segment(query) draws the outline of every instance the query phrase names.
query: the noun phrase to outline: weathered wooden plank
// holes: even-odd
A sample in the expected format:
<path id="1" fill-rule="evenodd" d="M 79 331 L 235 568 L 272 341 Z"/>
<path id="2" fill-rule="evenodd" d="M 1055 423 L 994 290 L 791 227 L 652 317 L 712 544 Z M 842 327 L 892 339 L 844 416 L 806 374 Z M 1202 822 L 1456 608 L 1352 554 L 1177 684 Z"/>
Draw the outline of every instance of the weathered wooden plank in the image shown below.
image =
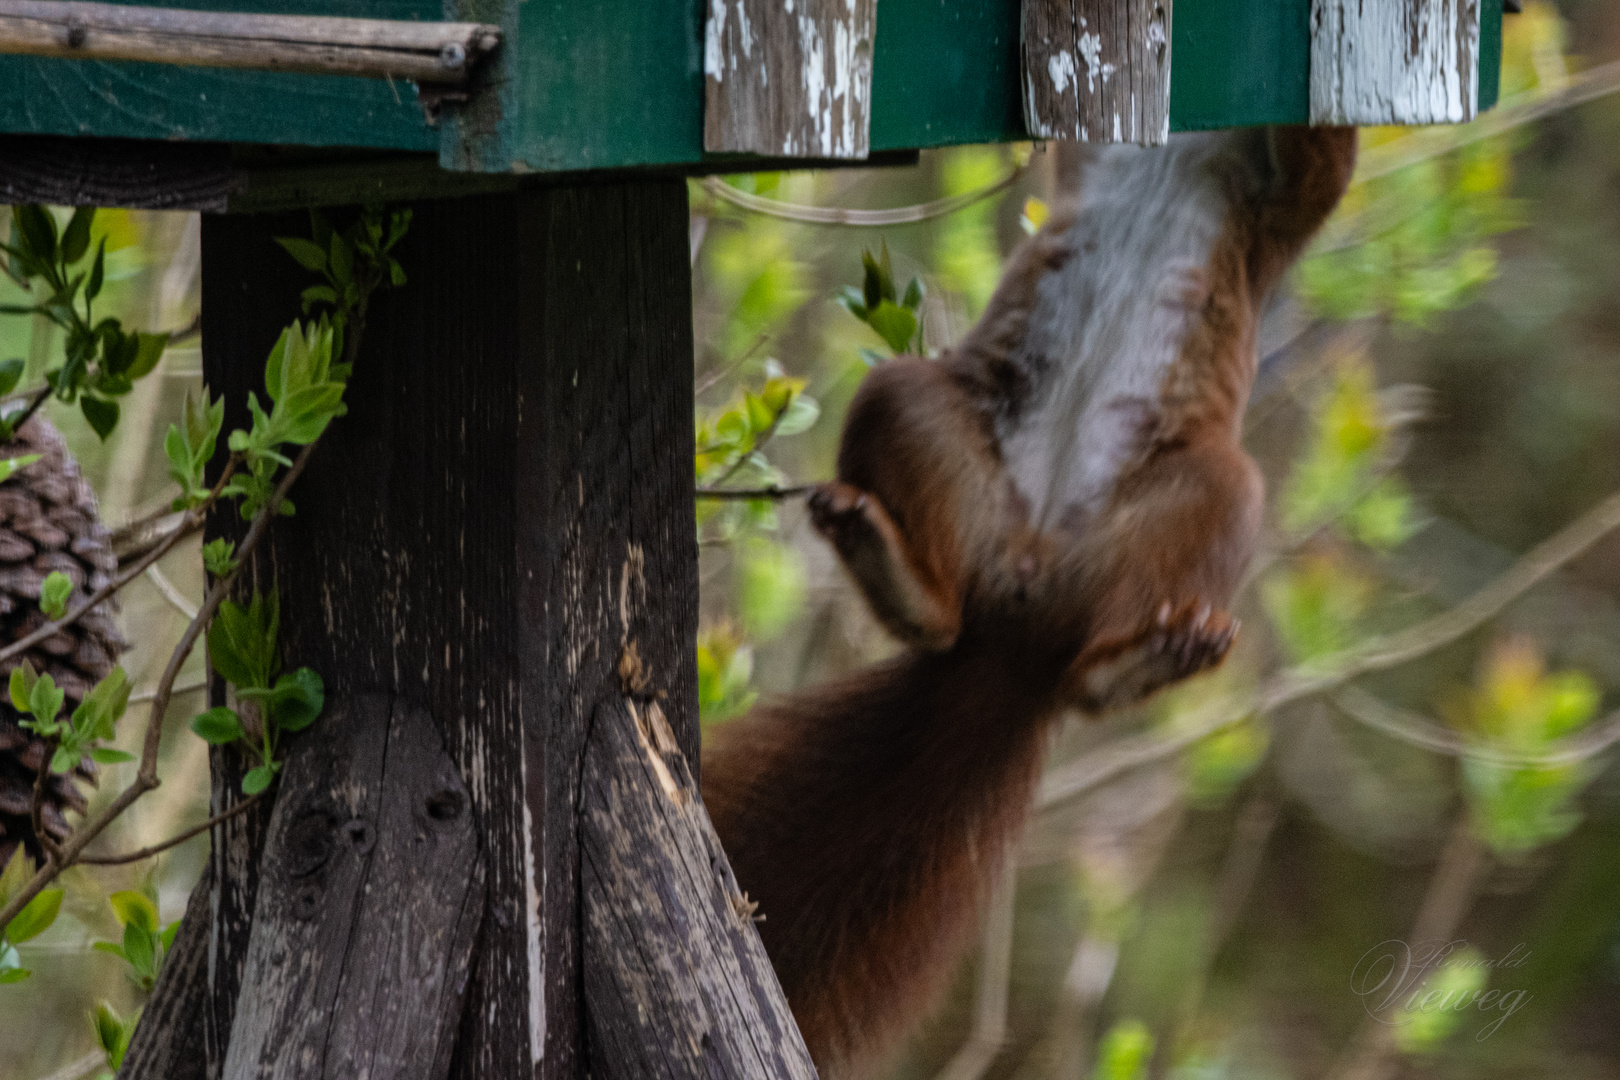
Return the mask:
<path id="1" fill-rule="evenodd" d="M 467 791 L 426 710 L 373 693 L 341 702 L 294 749 L 282 774 L 266 847 L 242 986 L 222 1074 L 226 1080 L 367 1076 L 375 1080 L 440 1080 L 448 1070 L 474 938 L 484 909 L 484 866 Z"/>
<path id="2" fill-rule="evenodd" d="M 692 357 L 686 184 L 662 178 L 420 202 L 399 253 L 410 282 L 376 297 L 348 394 L 350 413 L 330 429 L 293 494 L 298 514 L 277 524 L 250 568 L 259 584 L 279 583 L 285 663 L 319 670 L 334 702 L 376 690 L 427 706 L 466 785 L 487 861 L 488 895 L 449 1075 L 470 1080 L 571 1080 L 582 1071 L 577 820 L 580 769 L 588 720 L 604 693 L 617 692 L 621 646 L 633 639 L 685 752 L 697 754 L 695 648 L 697 589 L 692 480 Z M 204 218 L 204 364 L 208 385 L 228 401 L 226 428 L 247 424 L 246 393 L 261 386 L 264 358 L 307 281 L 271 239 L 304 233 L 308 219 L 300 213 Z M 219 907 L 210 925 L 210 1075 L 218 1077 L 239 1002 L 263 840 L 247 827 L 216 844 Z M 225 755 L 216 756 L 215 806 L 229 806 L 243 771 Z M 210 527 L 229 535 L 235 514 L 220 514 Z M 297 738 L 315 738 L 330 716 Z"/>
<path id="3" fill-rule="evenodd" d="M 1023 0 L 1023 76 L 1026 124 L 1032 136 L 1109 143 L 1159 144 L 1168 138 L 1171 64 L 1171 0 Z"/>
<path id="4" fill-rule="evenodd" d="M 1311 29 L 1310 121 L 1316 124 L 1421 124 L 1466 122 L 1476 116 L 1479 96 L 1481 0 L 1312 0 Z"/>
<path id="5" fill-rule="evenodd" d="M 582 787 L 581 855 L 585 989 L 591 1039 L 590 1075 L 610 1080 L 813 1079 L 815 1070 L 752 921 L 752 907 L 738 886 L 704 808 L 696 784 L 655 696 L 608 697 L 596 709 L 586 750 Z"/>
<path id="6" fill-rule="evenodd" d="M 869 147 L 873 49 L 876 29 L 876 0 L 709 0 L 704 45 L 705 100 L 704 149 L 711 152 L 743 152 L 794 157 L 866 158 Z"/>

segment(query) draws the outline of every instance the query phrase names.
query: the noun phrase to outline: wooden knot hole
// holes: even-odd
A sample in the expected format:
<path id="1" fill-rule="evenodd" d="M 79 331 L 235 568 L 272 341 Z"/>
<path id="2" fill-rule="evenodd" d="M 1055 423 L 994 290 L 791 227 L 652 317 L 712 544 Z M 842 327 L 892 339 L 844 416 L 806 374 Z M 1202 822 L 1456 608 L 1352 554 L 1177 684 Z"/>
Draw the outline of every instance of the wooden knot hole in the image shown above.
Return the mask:
<path id="1" fill-rule="evenodd" d="M 365 855 L 371 850 L 375 843 L 375 831 L 370 823 L 360 818 L 354 818 L 347 822 L 341 830 L 355 852 L 360 855 Z"/>
<path id="2" fill-rule="evenodd" d="M 76 17 L 66 24 L 66 44 L 71 48 L 80 48 L 85 45 L 87 38 L 87 29 Z"/>
<path id="3" fill-rule="evenodd" d="M 458 70 L 464 66 L 466 59 L 466 54 L 462 44 L 452 42 L 444 45 L 440 50 L 439 59 L 440 66 L 447 70 Z"/>
<path id="4" fill-rule="evenodd" d="M 306 921 L 312 919 L 319 913 L 321 905 L 322 889 L 316 884 L 307 884 L 299 888 L 294 892 L 292 900 L 292 913 L 295 918 Z"/>
<path id="5" fill-rule="evenodd" d="M 332 853 L 337 822 L 327 809 L 308 810 L 296 818 L 289 828 L 286 840 L 286 865 L 288 874 L 293 877 L 301 877 L 314 873 L 328 862 Z"/>
<path id="6" fill-rule="evenodd" d="M 465 808 L 465 800 L 461 792 L 447 788 L 428 796 L 425 806 L 428 817 L 434 821 L 447 822 L 457 819 Z"/>

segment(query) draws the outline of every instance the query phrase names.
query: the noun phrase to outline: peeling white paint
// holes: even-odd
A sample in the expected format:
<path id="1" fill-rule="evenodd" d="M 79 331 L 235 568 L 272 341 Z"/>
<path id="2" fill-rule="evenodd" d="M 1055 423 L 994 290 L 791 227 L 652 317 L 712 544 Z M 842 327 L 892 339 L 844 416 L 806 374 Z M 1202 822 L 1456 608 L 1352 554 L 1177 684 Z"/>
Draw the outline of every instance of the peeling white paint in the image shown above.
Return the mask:
<path id="1" fill-rule="evenodd" d="M 1473 119 L 1477 111 L 1480 16 L 1480 0 L 1312 0 L 1310 122 L 1318 124 L 1409 124 L 1460 123 Z"/>
<path id="2" fill-rule="evenodd" d="M 752 53 L 753 39 L 752 27 L 747 12 L 747 4 L 743 2 L 738 4 L 738 39 L 742 54 L 746 58 L 751 58 Z M 733 67 L 735 67 L 735 57 L 733 57 Z"/>
<path id="3" fill-rule="evenodd" d="M 1056 93 L 1062 95 L 1075 78 L 1076 68 L 1073 55 L 1066 51 L 1062 51 L 1052 56 L 1048 62 L 1048 72 Z"/>
<path id="4" fill-rule="evenodd" d="M 720 82 L 724 80 L 724 32 L 727 15 L 726 0 L 710 0 L 709 14 L 705 31 L 705 74 Z"/>
<path id="5" fill-rule="evenodd" d="M 1078 50 L 1087 68 L 1088 92 L 1096 93 L 1096 79 L 1102 65 L 1101 58 L 1101 35 L 1089 33 L 1081 33 L 1078 43 Z"/>

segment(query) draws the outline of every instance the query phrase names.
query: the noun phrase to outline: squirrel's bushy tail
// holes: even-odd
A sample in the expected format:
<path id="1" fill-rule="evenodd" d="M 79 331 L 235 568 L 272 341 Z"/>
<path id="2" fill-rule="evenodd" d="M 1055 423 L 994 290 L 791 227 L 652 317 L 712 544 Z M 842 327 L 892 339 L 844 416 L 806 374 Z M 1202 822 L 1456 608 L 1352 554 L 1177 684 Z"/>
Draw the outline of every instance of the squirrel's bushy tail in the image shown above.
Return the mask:
<path id="1" fill-rule="evenodd" d="M 1008 845 L 1023 820 L 1037 776 L 1050 704 L 1049 679 L 1015 671 L 1018 665 L 984 650 L 960 647 L 945 653 L 912 653 L 830 685 L 764 706 L 716 731 L 702 759 L 703 798 L 741 886 L 759 905 L 761 935 L 813 1057 L 824 1072 L 836 1075 L 883 1052 L 948 978 Z"/>

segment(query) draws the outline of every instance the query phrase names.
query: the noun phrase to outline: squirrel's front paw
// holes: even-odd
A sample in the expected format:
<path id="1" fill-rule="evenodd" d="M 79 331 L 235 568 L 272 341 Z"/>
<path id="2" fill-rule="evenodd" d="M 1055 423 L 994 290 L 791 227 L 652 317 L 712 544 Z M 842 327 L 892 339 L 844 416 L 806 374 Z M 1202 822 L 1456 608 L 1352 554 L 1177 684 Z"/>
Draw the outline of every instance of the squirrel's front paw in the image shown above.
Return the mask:
<path id="1" fill-rule="evenodd" d="M 897 527 L 877 497 L 841 480 L 821 484 L 809 495 L 808 508 L 814 527 L 831 543 L 865 595 L 878 619 L 902 641 L 929 649 L 946 649 L 954 642 L 960 627 L 959 603 L 949 590 L 931 582 L 918 570 Z"/>
<path id="2" fill-rule="evenodd" d="M 1129 636 L 1088 646 L 1072 665 L 1066 682 L 1069 697 L 1082 709 L 1096 714 L 1132 705 L 1164 687 L 1218 665 L 1230 649 L 1240 627 L 1238 620 L 1196 599 L 1177 608 L 1166 600 L 1152 621 Z"/>

